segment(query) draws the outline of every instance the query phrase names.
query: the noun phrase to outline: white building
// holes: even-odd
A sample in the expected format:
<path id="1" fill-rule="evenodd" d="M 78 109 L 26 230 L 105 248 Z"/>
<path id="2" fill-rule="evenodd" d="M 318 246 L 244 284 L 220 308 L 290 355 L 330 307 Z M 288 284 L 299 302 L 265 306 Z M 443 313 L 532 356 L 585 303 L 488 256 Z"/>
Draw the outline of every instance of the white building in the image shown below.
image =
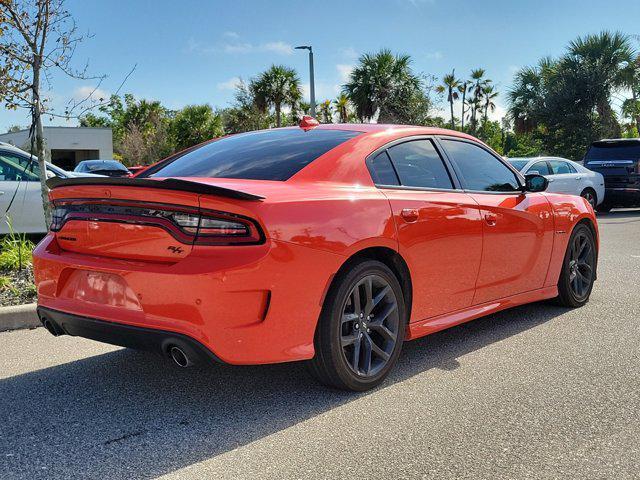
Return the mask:
<path id="1" fill-rule="evenodd" d="M 112 132 L 110 128 L 68 127 L 44 127 L 44 135 L 46 144 L 52 163 L 66 170 L 73 170 L 79 161 L 94 159 L 111 159 L 113 155 L 113 147 Z M 9 143 L 28 152 L 30 143 L 28 135 L 29 131 L 25 129 L 15 132 L 0 134 L 0 141 Z"/>

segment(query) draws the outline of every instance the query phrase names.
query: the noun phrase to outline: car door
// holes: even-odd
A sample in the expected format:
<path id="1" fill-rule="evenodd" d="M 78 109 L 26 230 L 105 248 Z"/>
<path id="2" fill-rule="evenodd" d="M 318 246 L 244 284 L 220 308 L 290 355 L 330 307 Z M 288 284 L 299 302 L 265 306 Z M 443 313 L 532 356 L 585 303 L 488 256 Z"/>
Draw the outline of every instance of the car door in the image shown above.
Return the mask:
<path id="1" fill-rule="evenodd" d="M 549 187 L 548 185 L 547 191 L 552 192 L 557 192 L 557 184 L 556 179 L 551 170 L 547 161 L 546 160 L 542 160 L 533 164 L 522 173 L 527 174 L 537 174 L 545 176 L 549 182 Z"/>
<path id="2" fill-rule="evenodd" d="M 2 218 L 0 222 L 0 233 L 5 234 L 11 231 L 8 224 L 10 220 L 13 231 L 19 233 L 38 233 L 46 231 L 45 222 L 40 190 L 40 185 L 37 168 L 37 164 L 28 162 L 25 158 L 10 152 L 0 152 L 0 193 L 0 214 Z"/>
<path id="3" fill-rule="evenodd" d="M 478 203 L 483 220 L 483 244 L 481 265 L 476 285 L 476 291 L 473 303 L 480 304 L 543 287 L 550 259 L 553 240 L 553 219 L 550 205 L 543 193 L 524 193 L 521 189 L 521 181 L 515 172 L 488 149 L 475 142 L 450 138 L 442 138 L 441 142 L 466 192 Z"/>
<path id="4" fill-rule="evenodd" d="M 413 297 L 411 321 L 417 321 L 469 307 L 472 303 L 477 275 L 480 267 L 482 240 L 482 224 L 479 208 L 475 201 L 460 189 L 432 139 L 420 137 L 395 142 L 372 155 L 368 162 L 374 180 L 389 200 L 396 226 L 400 253 L 407 263 L 411 273 Z"/>
<path id="5" fill-rule="evenodd" d="M 558 160 L 548 160 L 552 172 L 554 183 L 552 191 L 558 193 L 575 194 L 576 184 L 577 183 L 575 177 L 572 173 L 572 169 L 566 161 Z"/>

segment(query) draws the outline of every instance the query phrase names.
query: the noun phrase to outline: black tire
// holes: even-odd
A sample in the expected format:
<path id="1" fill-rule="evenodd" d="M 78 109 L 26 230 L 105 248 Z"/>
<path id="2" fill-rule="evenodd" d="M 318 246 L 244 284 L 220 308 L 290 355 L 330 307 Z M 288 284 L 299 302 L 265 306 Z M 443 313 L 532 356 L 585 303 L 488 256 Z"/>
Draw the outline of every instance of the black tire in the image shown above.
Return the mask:
<path id="1" fill-rule="evenodd" d="M 586 199 L 594 209 L 595 210 L 597 206 L 597 195 L 595 191 L 591 188 L 586 188 L 582 191 L 580 196 Z"/>
<path id="2" fill-rule="evenodd" d="M 609 213 L 612 208 L 612 206 L 604 203 L 597 206 L 596 206 L 595 210 L 599 213 Z"/>
<path id="3" fill-rule="evenodd" d="M 323 384 L 343 390 L 364 391 L 375 387 L 383 381 L 395 364 L 402 348 L 407 321 L 405 304 L 401 287 L 394 273 L 383 263 L 373 260 L 365 260 L 339 272 L 334 280 L 325 300 L 316 331 L 315 340 L 315 356 L 309 363 L 311 373 Z M 359 307 L 355 306 L 356 289 Z"/>
<path id="4" fill-rule="evenodd" d="M 558 295 L 555 302 L 562 306 L 573 308 L 581 307 L 588 302 L 596 276 L 597 260 L 597 254 L 594 236 L 590 228 L 582 223 L 575 227 L 569 240 L 563 263 L 558 285 Z"/>

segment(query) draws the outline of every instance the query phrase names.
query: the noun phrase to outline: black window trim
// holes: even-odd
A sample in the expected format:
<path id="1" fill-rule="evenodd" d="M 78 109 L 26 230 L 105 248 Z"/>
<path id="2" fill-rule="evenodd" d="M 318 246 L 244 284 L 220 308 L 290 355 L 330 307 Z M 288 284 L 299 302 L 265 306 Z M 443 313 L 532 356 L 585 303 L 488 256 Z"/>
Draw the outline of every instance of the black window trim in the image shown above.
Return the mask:
<path id="1" fill-rule="evenodd" d="M 464 178 L 457 165 L 451 159 L 445 147 L 439 140 L 451 140 L 471 144 L 484 150 L 503 164 L 512 172 L 514 173 L 521 189 L 517 191 L 492 191 L 467 189 L 462 186 L 462 190 L 466 193 L 473 193 L 495 195 L 523 195 L 525 180 L 523 175 L 514 167 L 501 157 L 497 155 L 491 150 L 478 142 L 465 138 L 449 135 L 440 135 L 435 138 L 445 154 L 455 173 L 458 178 Z"/>
<path id="2" fill-rule="evenodd" d="M 382 189 L 443 192 L 464 192 L 462 188 L 456 173 L 455 173 L 447 156 L 443 154 L 442 148 L 435 135 L 413 135 L 393 140 L 387 143 L 375 150 L 366 157 L 365 162 L 372 180 L 377 188 Z M 403 185 L 388 185 L 376 183 L 375 179 L 376 175 L 373 172 L 372 161 L 381 153 L 385 152 L 393 168 L 399 183 L 400 183 L 400 178 L 391 158 L 388 151 L 391 147 L 416 140 L 430 140 L 441 159 L 454 188 L 419 187 Z"/>
<path id="3" fill-rule="evenodd" d="M 537 161 L 530 166 L 532 167 L 527 168 L 527 173 L 536 165 L 540 163 L 545 163 L 547 168 L 547 171 L 550 172 L 549 175 L 553 175 L 553 172 L 551 168 L 550 164 L 548 160 L 544 159 L 545 160 L 541 160 Z"/>

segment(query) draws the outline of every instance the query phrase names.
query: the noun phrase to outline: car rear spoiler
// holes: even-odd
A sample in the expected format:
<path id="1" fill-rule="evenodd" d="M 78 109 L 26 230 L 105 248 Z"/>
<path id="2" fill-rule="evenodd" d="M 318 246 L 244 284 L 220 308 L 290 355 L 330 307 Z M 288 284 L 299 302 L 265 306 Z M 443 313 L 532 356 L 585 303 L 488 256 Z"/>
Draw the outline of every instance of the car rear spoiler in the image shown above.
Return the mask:
<path id="1" fill-rule="evenodd" d="M 262 201 L 264 197 L 248 193 L 241 191 L 193 181 L 174 178 L 158 179 L 122 177 L 78 177 L 66 178 L 54 177 L 47 180 L 47 186 L 52 189 L 69 186 L 124 186 L 173 190 L 214 195 L 243 200 L 254 201 Z"/>

